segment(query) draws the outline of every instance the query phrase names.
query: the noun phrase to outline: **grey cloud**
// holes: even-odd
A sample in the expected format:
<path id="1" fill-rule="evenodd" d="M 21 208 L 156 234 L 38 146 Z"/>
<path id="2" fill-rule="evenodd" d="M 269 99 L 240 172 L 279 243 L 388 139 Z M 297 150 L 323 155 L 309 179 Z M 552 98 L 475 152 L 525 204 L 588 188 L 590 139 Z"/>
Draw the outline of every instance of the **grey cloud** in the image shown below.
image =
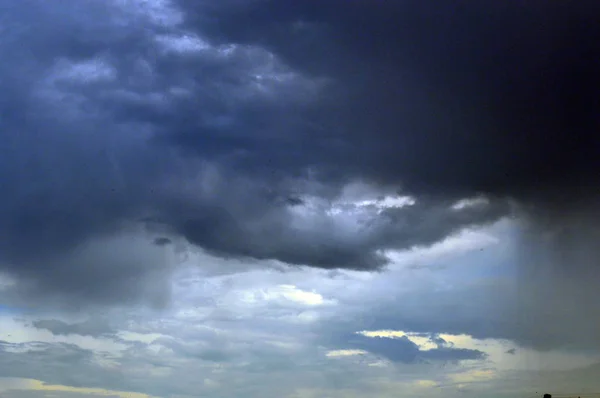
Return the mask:
<path id="1" fill-rule="evenodd" d="M 344 333 L 357 330 L 399 330 L 421 334 L 442 333 L 457 335 L 466 334 L 478 339 L 504 339 L 513 341 L 520 346 L 540 350 L 586 350 L 596 353 L 600 347 L 600 341 L 596 332 L 598 328 L 597 308 L 589 303 L 586 308 L 578 306 L 583 302 L 574 289 L 568 292 L 543 292 L 549 287 L 542 282 L 538 288 L 532 279 L 529 286 L 520 286 L 521 280 L 497 280 L 488 282 L 466 283 L 456 282 L 452 289 L 440 289 L 435 286 L 420 286 L 418 290 L 394 294 L 392 298 L 377 295 L 367 311 L 349 315 L 347 319 L 338 319 L 337 325 L 320 325 L 319 332 L 323 335 L 339 336 L 335 339 L 336 346 L 345 341 Z M 587 295 L 592 289 L 584 285 L 583 290 Z M 572 296 L 572 301 L 567 301 Z"/>
<path id="2" fill-rule="evenodd" d="M 422 353 L 419 355 L 425 360 L 455 362 L 465 360 L 478 360 L 485 359 L 488 355 L 479 350 L 459 348 L 436 348 L 438 349 L 429 350 Z"/>
<path id="3" fill-rule="evenodd" d="M 143 237 L 126 235 L 99 239 L 82 244 L 67 252 L 59 252 L 34 261 L 27 261 L 17 264 L 26 266 L 16 270 L 8 268 L 19 277 L 18 283 L 5 289 L 2 294 L 12 305 L 25 307 L 34 303 L 39 310 L 55 306 L 74 311 L 84 311 L 90 305 L 105 305 L 145 303 L 157 308 L 163 307 L 168 303 L 170 287 L 168 277 L 170 270 L 165 249 L 154 245 Z"/>
<path id="4" fill-rule="evenodd" d="M 86 387 L 109 388 L 122 387 L 127 384 L 121 374 L 104 370 L 101 366 L 94 364 L 93 357 L 93 352 L 82 349 L 74 345 L 57 343 L 55 344 L 41 343 L 5 344 L 0 347 L 2 354 L 0 361 L 0 372 L 5 377 L 32 378 L 52 384 L 67 385 L 77 387 Z M 14 352 L 15 348 L 19 350 L 25 349 L 25 352 Z"/>
<path id="5" fill-rule="evenodd" d="M 449 211 L 449 204 L 436 202 L 430 203 L 425 202 L 404 208 L 389 210 L 379 213 L 365 215 L 359 222 L 358 233 L 348 233 L 334 221 L 328 221 L 326 213 L 317 214 L 323 221 L 317 220 L 314 226 L 309 224 L 305 229 L 297 230 L 287 227 L 295 220 L 281 211 L 272 217 L 265 216 L 250 223 L 243 223 L 225 211 L 216 209 L 202 218 L 188 221 L 184 227 L 184 234 L 193 242 L 219 255 L 235 255 L 266 259 L 274 258 L 292 264 L 317 266 L 327 268 L 378 269 L 388 261 L 379 252 L 384 249 L 406 249 L 415 246 L 432 244 L 461 229 L 473 225 L 491 223 L 508 212 L 507 204 L 497 203 L 489 207 L 469 209 L 461 211 Z M 350 209 L 358 207 L 350 205 Z"/>
<path id="6" fill-rule="evenodd" d="M 73 334 L 85 336 L 100 336 L 110 334 L 114 334 L 115 330 L 110 325 L 105 318 L 92 317 L 84 322 L 74 323 L 67 323 L 63 321 L 55 319 L 37 320 L 32 322 L 33 326 L 39 329 L 45 329 L 56 335 L 68 335 Z"/>
<path id="7" fill-rule="evenodd" d="M 159 237 L 154 239 L 154 244 L 156 244 L 158 246 L 164 246 L 168 245 L 173 242 L 168 238 L 163 237 Z"/>
<path id="8" fill-rule="evenodd" d="M 17 344 L 2 342 L 0 346 L 0 372 L 3 377 L 31 379 L 38 380 L 51 385 L 60 385 L 79 388 L 94 388 L 118 391 L 144 393 L 153 396 L 165 396 L 178 393 L 185 394 L 195 394 L 194 390 L 182 390 L 175 384 L 166 382 L 163 378 L 156 382 L 152 378 L 148 378 L 149 372 L 173 366 L 179 368 L 178 360 L 167 355 L 156 355 L 142 347 L 129 347 L 121 357 L 102 352 L 101 348 L 93 350 L 84 349 L 74 344 L 31 342 Z M 104 365 L 106 360 L 118 367 Z M 197 373 L 189 376 L 197 382 Z M 184 367 L 181 376 L 187 375 Z"/>
<path id="9" fill-rule="evenodd" d="M 219 337 L 217 332 L 209 333 L 203 333 L 199 330 L 194 333 L 189 334 L 176 339 L 169 338 L 157 340 L 157 342 L 174 351 L 177 355 L 188 358 L 217 363 L 224 362 L 228 362 L 233 360 L 239 355 L 227 338 Z"/>
<path id="10" fill-rule="evenodd" d="M 436 348 L 425 351 L 406 337 L 390 339 L 391 338 L 369 337 L 353 334 L 348 336 L 328 336 L 326 339 L 336 342 L 334 347 L 341 349 L 361 349 L 376 355 L 390 360 L 396 362 L 412 364 L 422 362 L 436 361 L 445 362 L 455 362 L 463 360 L 476 360 L 485 359 L 487 355 L 483 352 L 478 350 L 457 348 L 441 345 Z"/>

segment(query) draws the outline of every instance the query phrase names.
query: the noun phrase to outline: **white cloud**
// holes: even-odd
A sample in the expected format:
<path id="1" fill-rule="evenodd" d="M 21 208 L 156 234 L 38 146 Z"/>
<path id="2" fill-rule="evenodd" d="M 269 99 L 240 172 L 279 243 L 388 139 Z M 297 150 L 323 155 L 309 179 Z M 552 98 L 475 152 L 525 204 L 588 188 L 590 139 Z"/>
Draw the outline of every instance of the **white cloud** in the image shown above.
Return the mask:
<path id="1" fill-rule="evenodd" d="M 285 285 L 285 284 L 259 291 L 248 292 L 246 297 L 250 302 L 254 303 L 261 300 L 268 301 L 274 301 L 280 303 L 287 301 L 309 307 L 319 306 L 336 303 L 332 300 L 327 300 L 319 293 L 312 291 L 305 291 L 293 285 Z"/>
<path id="2" fill-rule="evenodd" d="M 473 197 L 475 198 L 471 198 L 463 199 L 458 201 L 450 207 L 454 210 L 457 211 L 463 210 L 470 207 L 483 206 L 487 205 L 490 203 L 489 199 L 488 199 L 484 197 Z"/>
<path id="3" fill-rule="evenodd" d="M 384 197 L 372 200 L 365 200 L 354 203 L 360 207 L 372 207 L 376 208 L 379 213 L 386 209 L 395 208 L 402 208 L 402 207 L 414 205 L 417 201 L 412 197 L 408 196 L 396 196 L 384 196 Z"/>
<path id="4" fill-rule="evenodd" d="M 178 36 L 170 35 L 160 35 L 156 37 L 156 42 L 167 51 L 173 51 L 180 54 L 194 53 L 213 48 L 206 42 L 199 37 L 194 35 L 182 35 Z"/>
<path id="5" fill-rule="evenodd" d="M 334 350 L 327 352 L 326 356 L 331 358 L 344 357 L 351 356 L 364 355 L 368 354 L 366 351 L 362 350 Z"/>

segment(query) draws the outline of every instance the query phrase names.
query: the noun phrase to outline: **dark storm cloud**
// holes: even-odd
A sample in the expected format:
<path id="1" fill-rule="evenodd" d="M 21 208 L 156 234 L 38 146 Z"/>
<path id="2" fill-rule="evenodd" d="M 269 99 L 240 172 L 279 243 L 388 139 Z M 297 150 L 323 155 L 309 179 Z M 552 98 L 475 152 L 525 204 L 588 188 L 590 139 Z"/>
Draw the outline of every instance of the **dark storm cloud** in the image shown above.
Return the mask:
<path id="1" fill-rule="evenodd" d="M 41 294 L 63 303 L 64 295 L 78 298 L 70 303 L 133 301 L 150 298 L 155 305 L 165 305 L 167 293 L 165 246 L 138 244 L 125 250 L 133 224 L 149 219 L 162 236 L 183 235 L 192 243 L 221 256 L 250 257 L 328 268 L 374 269 L 386 263 L 381 251 L 430 244 L 463 227 L 493 221 L 508 212 L 506 203 L 494 200 L 487 207 L 454 211 L 448 208 L 453 200 L 480 192 L 496 197 L 513 196 L 535 204 L 560 204 L 566 188 L 580 188 L 570 195 L 588 196 L 598 139 L 593 133 L 597 96 L 595 3 L 585 2 L 544 7 L 445 3 L 435 9 L 421 2 L 398 3 L 253 1 L 249 2 L 125 2 L 65 1 L 58 6 L 39 0 L 4 2 L 0 49 L 3 55 L 0 85 L 0 181 L 5 193 L 0 200 L 0 250 L 3 267 L 19 280 L 18 290 L 34 298 Z M 312 198 L 334 200 L 345 185 L 358 179 L 387 188 L 403 187 L 417 196 L 417 205 L 363 215 L 353 223 L 332 219 L 323 208 L 306 216 Z M 126 231 L 124 239 L 114 237 L 116 232 Z"/>
<path id="2" fill-rule="evenodd" d="M 262 67 L 270 55 L 264 51 L 241 48 L 228 58 L 215 49 L 200 58 L 177 56 L 178 31 L 166 9 L 150 10 L 135 2 L 119 5 L 111 2 L 74 1 L 55 6 L 42 1 L 3 3 L 2 53 L 11 61 L 3 63 L 1 72 L 0 125 L 2 136 L 0 178 L 5 194 L 0 201 L 0 246 L 3 266 L 23 283 L 13 288 L 19 296 L 34 298 L 41 294 L 77 296 L 69 305 L 78 306 L 87 302 L 136 300 L 149 293 L 156 304 L 162 303 L 167 290 L 164 251 L 146 247 L 145 243 L 129 236 L 137 234 L 128 225 L 148 216 L 164 219 L 180 205 L 218 200 L 228 191 L 205 194 L 212 186 L 202 187 L 202 162 L 191 165 L 159 144 L 161 135 L 171 130 L 183 133 L 228 119 L 210 107 L 237 108 L 236 96 L 252 95 L 252 81 L 244 82 L 246 71 Z M 207 130 L 207 145 L 216 147 L 205 152 L 218 157 L 219 142 L 212 143 Z M 191 89 L 191 101 L 177 103 L 178 94 L 186 96 L 185 89 Z M 191 181 L 198 182 L 196 190 L 172 184 Z M 176 40 L 171 47 L 161 38 L 168 33 Z M 124 236 L 112 236 L 117 231 L 124 231 Z M 176 222 L 168 217 L 166 225 Z M 177 219 L 186 220 L 183 213 Z M 261 101 L 250 101 L 259 106 Z"/>
<path id="3" fill-rule="evenodd" d="M 517 277 L 524 302 L 511 301 L 521 325 L 510 332 L 526 344 L 544 346 L 565 344 L 563 337 L 572 342 L 593 341 L 597 324 L 589 314 L 599 294 L 590 281 L 600 278 L 599 230 L 595 222 L 600 214 L 600 196 L 597 173 L 600 168 L 600 26 L 600 3 L 593 1 L 569 1 L 489 2 L 459 1 L 432 3 L 417 1 L 280 1 L 224 2 L 206 7 L 190 0 L 177 0 L 186 12 L 187 26 L 207 32 L 225 42 L 257 43 L 274 52 L 295 69 L 328 82 L 327 91 L 319 96 L 318 107 L 307 111 L 311 121 L 301 136 L 305 164 L 318 165 L 321 178 L 334 182 L 358 176 L 384 184 L 398 185 L 420 197 L 423 193 L 435 197 L 470 196 L 478 193 L 517 199 L 522 229 Z M 564 330 L 573 322 L 581 326 L 572 331 Z M 274 163 L 280 168 L 295 166 L 289 163 Z M 552 324 L 546 329 L 535 326 L 545 322 Z"/>
<path id="4" fill-rule="evenodd" d="M 334 80 L 329 95 L 312 119 L 321 131 L 307 144 L 316 163 L 346 174 L 359 173 L 381 181 L 401 182 L 411 189 L 445 194 L 483 192 L 551 200 L 568 188 L 593 189 L 587 185 L 595 175 L 598 151 L 600 68 L 600 29 L 595 21 L 600 14 L 600 5 L 593 1 L 484 3 L 469 1 L 454 1 L 433 5 L 426 2 L 309 1 L 299 2 L 269 0 L 248 2 L 226 2 L 208 7 L 192 1 L 178 0 L 187 11 L 188 23 L 225 40 L 260 44 L 272 50 L 292 66 L 309 74 Z M 552 196 L 539 198 L 541 189 Z"/>
<path id="5" fill-rule="evenodd" d="M 119 25 L 110 4 L 86 1 L 65 3 L 57 6 L 41 1 L 7 2 L 2 5 L 3 24 L 1 50 L 5 54 L 1 72 L 0 125 L 2 140 L 0 163 L 0 180 L 5 193 L 0 201 L 0 248 L 3 267 L 26 283 L 16 287 L 17 295 L 34 299 L 45 292 L 78 296 L 71 304 L 77 306 L 87 301 L 107 298 L 111 301 L 137 297 L 142 291 L 147 272 L 156 273 L 161 266 L 161 253 L 141 253 L 128 237 L 81 244 L 93 234 L 108 234 L 121 227 L 125 219 L 137 216 L 144 206 L 149 181 L 156 177 L 161 157 L 145 148 L 140 138 L 144 133 L 143 128 L 120 125 L 89 97 L 89 92 L 107 90 L 115 71 L 103 63 L 103 54 L 110 58 L 109 48 L 125 53 L 127 48 L 149 42 L 141 26 Z M 132 278 L 139 279 L 138 285 L 131 285 Z M 127 76 L 131 71 L 119 70 Z"/>
<path id="6" fill-rule="evenodd" d="M 124 2 L 66 1 L 57 6 L 38 0 L 23 2 L 12 1 L 2 4 L 3 25 L 0 50 L 7 60 L 0 68 L 0 134 L 0 182 L 5 192 L 0 200 L 0 251 L 2 265 L 18 282 L 4 294 L 17 300 L 78 308 L 87 304 L 148 300 L 156 307 L 166 304 L 168 287 L 165 234 L 181 235 L 201 247 L 222 256 L 251 257 L 329 268 L 376 269 L 385 263 L 380 250 L 430 244 L 465 226 L 492 221 L 506 212 L 504 203 L 457 212 L 448 210 L 449 201 L 420 201 L 415 206 L 378 213 L 373 209 L 353 225 L 327 218 L 325 206 L 310 215 L 295 213 L 310 206 L 307 197 L 334 199 L 345 184 L 366 175 L 374 146 L 367 143 L 381 138 L 377 128 L 367 141 L 356 141 L 357 134 L 343 132 L 354 100 L 333 106 L 328 89 L 335 96 L 339 85 L 334 76 L 316 76 L 257 42 L 224 41 L 215 32 L 192 29 L 178 23 L 187 8 L 172 7 L 168 2 Z M 136 225 L 142 221 L 163 237 L 141 237 Z M 358 169 L 342 160 L 341 153 L 354 158 Z M 328 168 L 329 160 L 337 161 L 341 173 Z M 341 116 L 340 125 L 331 130 L 330 123 Z M 366 151 L 357 156 L 357 144 Z M 352 203 L 346 210 L 358 209 Z"/>
<path id="7" fill-rule="evenodd" d="M 405 208 L 388 209 L 375 216 L 368 217 L 355 233 L 344 233 L 343 227 L 327 220 L 319 222 L 308 233 L 288 228 L 295 220 L 281 212 L 268 219 L 263 213 L 262 219 L 256 219 L 253 223 L 241 222 L 230 214 L 218 209 L 207 211 L 200 218 L 188 220 L 184 226 L 183 232 L 191 241 L 219 255 L 226 256 L 247 256 L 263 259 L 275 258 L 291 264 L 307 264 L 324 268 L 377 269 L 386 263 L 387 259 L 377 251 L 383 248 L 393 248 L 402 249 L 420 245 L 433 244 L 461 228 L 476 224 L 490 223 L 507 213 L 507 206 L 500 203 L 488 206 L 470 208 L 459 211 L 449 211 L 450 204 L 424 201 Z M 337 237 L 336 230 L 341 231 Z M 324 218 L 326 214 L 318 214 Z"/>

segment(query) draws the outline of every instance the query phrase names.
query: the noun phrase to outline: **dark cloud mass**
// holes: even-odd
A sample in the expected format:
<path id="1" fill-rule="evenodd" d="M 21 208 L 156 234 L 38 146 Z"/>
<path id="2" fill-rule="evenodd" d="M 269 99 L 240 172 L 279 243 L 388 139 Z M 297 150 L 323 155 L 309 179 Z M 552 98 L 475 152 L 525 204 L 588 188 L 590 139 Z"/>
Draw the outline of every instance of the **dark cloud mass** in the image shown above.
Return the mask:
<path id="1" fill-rule="evenodd" d="M 77 303 L 148 299 L 158 306 L 166 302 L 166 280 L 168 243 L 178 235 L 209 252 L 225 257 L 249 257 L 326 268 L 378 269 L 387 262 L 382 251 L 433 244 L 461 228 L 493 222 L 510 211 L 505 199 L 515 199 L 535 227 L 564 225 L 574 203 L 596 210 L 600 115 L 599 3 L 592 1 L 534 2 L 446 2 L 437 5 L 416 1 L 288 1 L 272 0 L 204 2 L 192 1 L 66 1 L 54 6 L 42 0 L 6 1 L 1 6 L 0 52 L 4 61 L 0 68 L 0 186 L 0 262 L 31 296 L 78 297 Z M 367 185 L 374 196 L 402 190 L 416 198 L 416 205 L 382 210 L 357 204 L 343 195 L 348 186 L 359 181 Z M 489 205 L 451 210 L 453 201 L 481 194 L 491 197 Z M 139 223 L 147 224 L 148 244 L 139 242 L 126 249 L 128 236 L 140 234 Z M 331 202 L 342 207 L 349 217 L 332 214 Z M 589 243 L 589 254 L 599 254 Z"/>
<path id="2" fill-rule="evenodd" d="M 214 7 L 208 15 L 204 8 L 188 14 L 191 24 L 216 33 L 223 40 L 259 43 L 281 55 L 286 62 L 309 74 L 334 79 L 328 105 L 319 109 L 317 118 L 328 135 L 308 144 L 319 158 L 318 163 L 341 169 L 343 173 L 357 173 L 381 180 L 401 182 L 410 188 L 446 194 L 453 191 L 468 194 L 478 191 L 503 195 L 537 195 L 541 188 L 552 190 L 590 181 L 597 160 L 598 98 L 598 28 L 595 22 L 600 6 L 594 2 L 520 2 L 487 4 L 465 1 L 433 5 L 421 2 L 310 1 L 292 4 L 273 0 L 250 2 L 245 5 Z M 328 159 L 319 153 L 317 146 L 334 139 L 340 144 L 323 147 L 330 155 Z M 189 10 L 194 10 L 194 2 L 179 0 Z"/>

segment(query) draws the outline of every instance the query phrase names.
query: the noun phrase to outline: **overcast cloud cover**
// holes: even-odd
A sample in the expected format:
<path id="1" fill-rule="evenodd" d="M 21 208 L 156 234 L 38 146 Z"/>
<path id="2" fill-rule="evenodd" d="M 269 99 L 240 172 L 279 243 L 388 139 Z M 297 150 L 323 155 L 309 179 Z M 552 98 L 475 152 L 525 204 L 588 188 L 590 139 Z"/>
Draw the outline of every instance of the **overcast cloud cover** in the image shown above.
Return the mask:
<path id="1" fill-rule="evenodd" d="M 543 391 L 600 392 L 596 375 L 600 366 L 600 249 L 598 173 L 600 150 L 600 3 L 593 1 L 474 2 L 292 0 L 7 0 L 0 3 L 0 366 L 1 397 L 92 396 L 218 397 L 257 396 L 288 397 L 432 395 L 532 396 Z"/>

